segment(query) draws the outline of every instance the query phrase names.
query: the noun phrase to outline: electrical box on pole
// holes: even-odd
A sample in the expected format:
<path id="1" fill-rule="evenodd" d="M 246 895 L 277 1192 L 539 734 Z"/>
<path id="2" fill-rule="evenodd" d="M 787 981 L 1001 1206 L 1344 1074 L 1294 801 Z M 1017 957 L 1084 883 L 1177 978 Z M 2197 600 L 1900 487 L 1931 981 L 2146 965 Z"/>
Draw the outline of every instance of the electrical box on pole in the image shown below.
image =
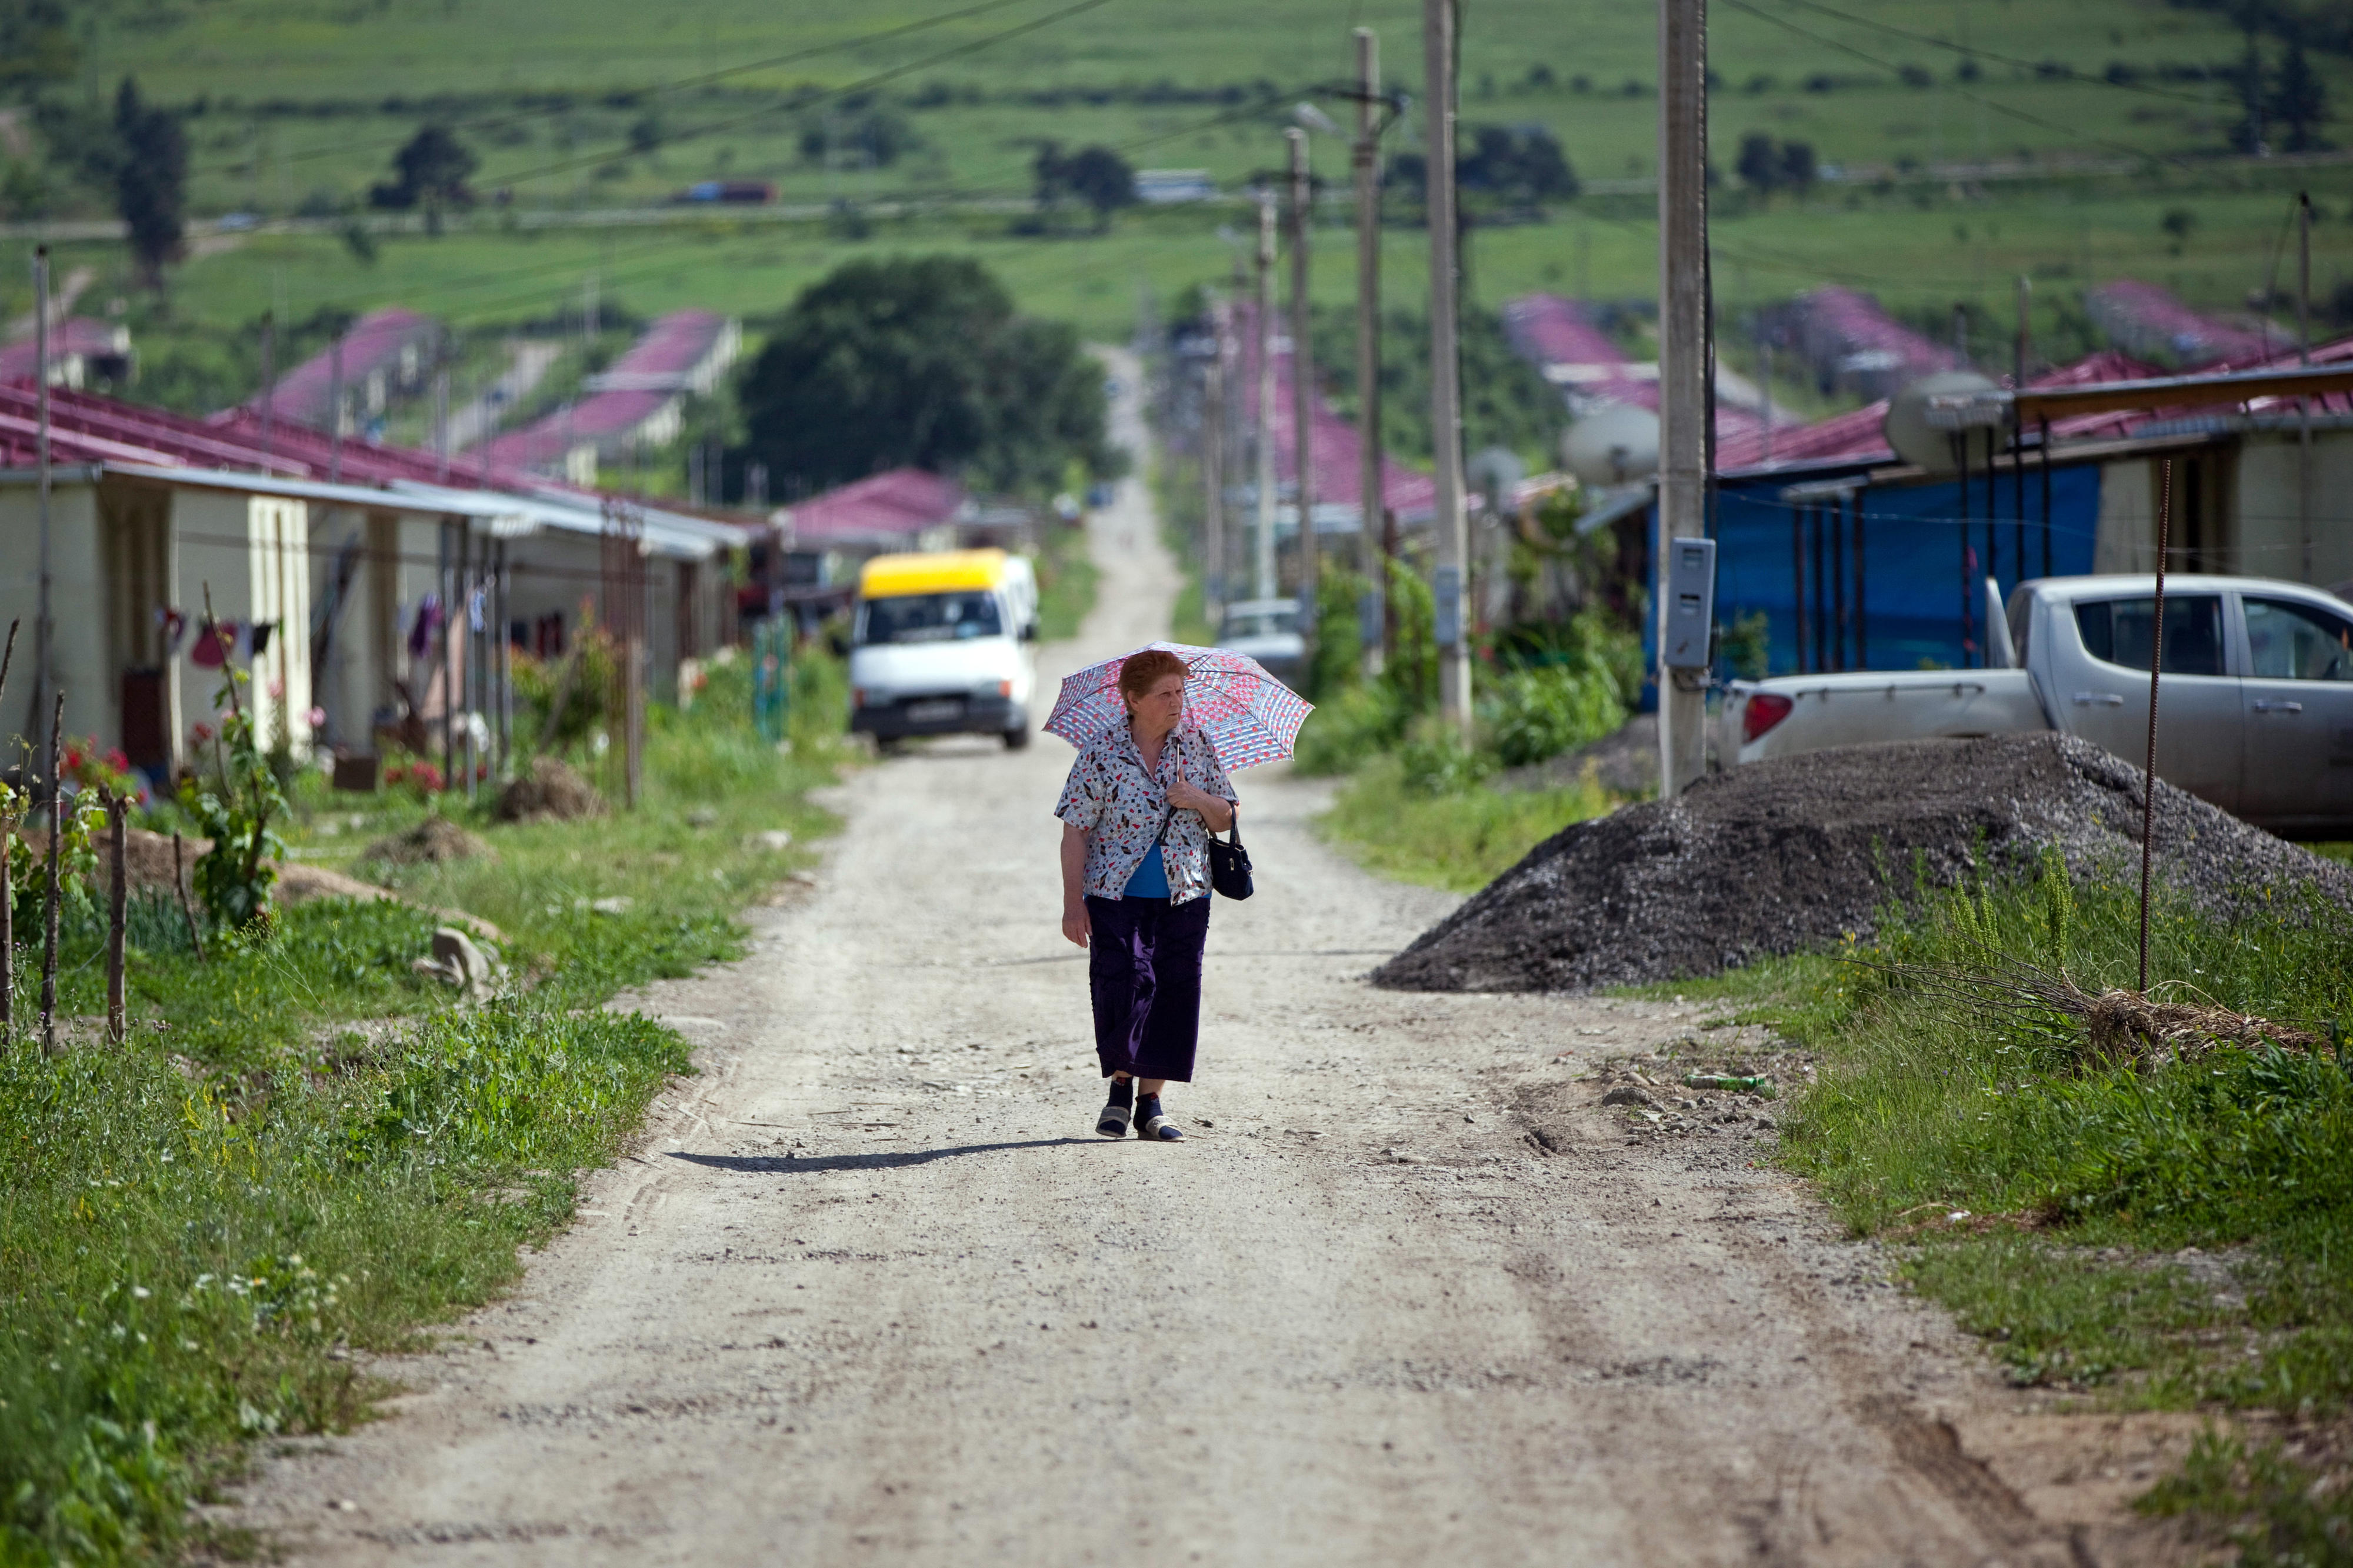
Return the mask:
<path id="1" fill-rule="evenodd" d="M 1704 538 L 1679 538 L 1672 541 L 1662 591 L 1667 609 L 1662 662 L 1669 670 L 1695 671 L 1706 669 L 1711 663 L 1711 633 L 1714 623 L 1716 542 Z"/>

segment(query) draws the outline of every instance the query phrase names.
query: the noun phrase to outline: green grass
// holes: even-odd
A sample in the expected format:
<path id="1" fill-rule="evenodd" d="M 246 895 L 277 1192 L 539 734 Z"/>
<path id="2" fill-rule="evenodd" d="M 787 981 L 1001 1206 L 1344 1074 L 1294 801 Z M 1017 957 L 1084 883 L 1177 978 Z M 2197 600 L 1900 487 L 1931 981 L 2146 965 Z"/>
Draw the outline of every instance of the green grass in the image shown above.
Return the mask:
<path id="1" fill-rule="evenodd" d="M 1087 531 L 1082 527 L 1062 527 L 1051 522 L 1045 524 L 1046 535 L 1036 563 L 1039 590 L 1039 620 L 1041 638 L 1057 641 L 1074 637 L 1095 599 L 1100 573 L 1090 552 Z"/>
<path id="2" fill-rule="evenodd" d="M 1572 788 L 1509 794 L 1482 785 L 1433 795 L 1410 787 L 1403 761 L 1386 755 L 1361 767 L 1338 794 L 1332 807 L 1316 824 L 1324 837 L 1365 868 L 1397 879 L 1462 892 L 1472 892 L 1517 862 L 1535 846 L 1571 824 L 1605 814 L 1618 803 L 1590 777 Z"/>
<path id="3" fill-rule="evenodd" d="M 687 13 L 602 1 L 452 6 L 444 0 L 400 0 L 330 14 L 277 0 L 160 10 L 122 1 L 92 9 L 90 58 L 68 94 L 102 94 L 133 72 L 153 99 L 205 108 L 190 123 L 197 210 L 280 210 L 355 199 L 387 173 L 392 148 L 427 118 L 505 121 L 465 133 L 483 159 L 477 187 L 512 189 L 520 206 L 643 203 L 704 176 L 769 177 L 804 203 L 937 188 L 1021 195 L 1037 138 L 1126 144 L 1140 163 L 1208 167 L 1229 184 L 1273 163 L 1291 103 L 1353 73 L 1349 26 L 1379 33 L 1389 80 L 1422 98 L 1418 6 L 1385 0 L 1346 7 L 1214 0 L 1177 8 L 1116 2 L 990 46 L 988 37 L 1050 14 L 1052 5 L 1023 5 L 889 42 L 857 43 L 860 36 L 941 12 L 713 0 Z M 1725 164 L 1746 132 L 1810 140 L 1826 163 L 1968 160 L 2132 149 L 2175 153 L 2220 147 L 2231 118 L 2228 89 L 2175 82 L 2152 94 L 1989 66 L 1971 102 L 1953 79 L 1957 56 L 1819 16 L 1769 19 L 1729 9 L 1711 19 L 1712 60 L 1727 83 L 1711 107 Z M 1649 14 L 1588 0 L 1569 6 L 1509 0 L 1467 14 L 1461 42 L 1464 119 L 1472 122 L 1549 124 L 1588 179 L 1641 175 L 1653 159 L 1657 38 Z M 2063 63 L 2092 78 L 2112 62 L 2225 64 L 2242 47 L 2226 15 L 2101 0 L 2029 17 L 2010 0 L 1931 16 L 1894 0 L 1853 0 L 1862 17 Z M 878 93 L 920 138 L 917 151 L 872 174 L 809 163 L 797 147 L 804 117 L 785 103 L 794 90 L 843 87 L 884 70 L 906 72 Z M 817 47 L 847 46 L 697 88 L 634 100 L 630 91 Z M 1237 89 L 1245 103 L 1142 101 L 1160 83 L 1178 92 Z M 2316 53 L 2336 102 L 2353 95 L 2353 66 Z M 1345 147 L 1316 136 L 1317 172 L 1345 183 Z M 650 117 L 668 144 L 633 153 L 630 132 Z M 1937 85 L 1915 89 L 1896 79 L 1903 66 L 1927 67 Z M 1827 72 L 1835 90 L 1804 91 L 1805 78 Z M 1554 74 L 1550 89 L 1530 83 L 1538 65 Z"/>
<path id="4" fill-rule="evenodd" d="M 2340 1049 L 2218 1048 L 2147 1067 L 2096 1055 L 2071 1017 L 1964 1003 L 1925 973 L 1982 973 L 2005 959 L 2065 973 L 2088 993 L 2136 984 L 2137 900 L 2128 876 L 2070 879 L 2052 861 L 2031 880 L 1936 896 L 1859 952 L 1797 956 L 1672 989 L 1766 1023 L 1818 1054 L 1820 1080 L 1795 1100 L 1781 1152 L 1855 1232 L 1895 1240 L 1911 1282 L 1982 1337 L 2014 1382 L 2074 1391 L 2107 1406 L 2274 1411 L 2295 1421 L 2341 1423 L 2353 1399 L 2353 1074 Z M 2224 923 L 2168 901 L 2152 920 L 2150 970 L 2166 999 L 2202 1001 L 2327 1033 L 2353 1021 L 2353 932 L 2333 906 L 2285 897 Z M 2312 1526 L 2279 1482 L 2280 1464 L 2233 1447 L 2224 1460 L 2209 1454 L 2152 1502 L 2232 1524 L 2252 1513 L 2294 1534 Z M 2246 1561 L 2338 1561 L 2252 1555 Z"/>
<path id="5" fill-rule="evenodd" d="M 212 939 L 212 962 L 197 964 L 168 905 L 134 905 L 133 1034 L 127 1049 L 82 1046 L 53 1058 L 20 1044 L 0 1058 L 0 1564 L 154 1561 L 174 1554 L 194 1529 L 185 1506 L 235 1470 L 249 1440 L 348 1426 L 381 1391 L 354 1373 L 352 1352 L 416 1345 L 422 1329 L 488 1299 L 517 1276 L 519 1247 L 542 1241 L 570 1216 L 577 1173 L 608 1160 L 663 1082 L 689 1067 L 686 1045 L 666 1027 L 601 1006 L 617 990 L 739 952 L 735 911 L 806 858 L 806 849 L 770 850 L 754 835 L 781 826 L 806 843 L 829 826 L 801 796 L 833 773 L 839 672 L 817 658 L 802 663 L 791 755 L 759 742 L 746 723 L 742 660 L 719 667 L 692 715 L 655 710 L 644 808 L 631 816 L 529 827 L 495 826 L 472 816 L 498 857 L 405 870 L 403 891 L 420 902 L 465 908 L 505 930 L 507 962 L 537 983 L 525 994 L 466 1011 L 411 971 L 438 918 L 406 905 L 323 900 L 286 910 L 267 943 Z M 295 847 L 358 852 L 372 836 L 414 823 L 423 807 L 394 797 L 329 796 L 306 784 Z M 69 1013 L 96 1009 L 99 931 L 86 917 L 67 934 L 60 996 Z M 627 898 L 618 914 L 595 913 L 592 900 Z"/>

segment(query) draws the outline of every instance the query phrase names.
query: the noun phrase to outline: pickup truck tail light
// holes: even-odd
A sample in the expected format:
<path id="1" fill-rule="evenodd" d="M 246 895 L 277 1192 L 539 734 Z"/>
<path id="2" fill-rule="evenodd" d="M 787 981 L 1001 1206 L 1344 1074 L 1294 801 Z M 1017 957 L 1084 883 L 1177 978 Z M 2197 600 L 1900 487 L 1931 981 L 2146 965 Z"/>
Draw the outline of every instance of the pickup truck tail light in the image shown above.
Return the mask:
<path id="1" fill-rule="evenodd" d="M 1742 709 L 1742 728 L 1744 743 L 1756 742 L 1774 728 L 1794 710 L 1794 700 L 1778 692 L 1761 691 L 1750 694 Z"/>

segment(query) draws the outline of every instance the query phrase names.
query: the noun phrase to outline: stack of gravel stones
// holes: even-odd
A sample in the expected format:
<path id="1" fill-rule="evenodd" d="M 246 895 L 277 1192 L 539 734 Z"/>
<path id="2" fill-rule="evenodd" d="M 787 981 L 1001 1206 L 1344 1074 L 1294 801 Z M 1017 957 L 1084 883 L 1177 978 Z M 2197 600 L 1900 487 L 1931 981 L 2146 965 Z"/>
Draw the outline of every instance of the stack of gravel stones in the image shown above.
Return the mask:
<path id="1" fill-rule="evenodd" d="M 2143 773 L 2081 739 L 2049 732 L 1839 749 L 1762 763 L 1702 780 L 1674 801 L 1645 803 L 1562 830 L 1374 973 L 1378 986 L 1425 991 L 1567 991 L 1714 973 L 1759 956 L 1787 953 L 1868 934 L 1887 904 L 1966 878 L 2029 869 L 2046 846 L 2057 847 L 2076 873 L 2137 874 Z M 2157 876 L 2202 907 L 2225 918 L 2245 904 L 2308 886 L 2353 910 L 2353 870 L 2281 840 L 2160 781 L 2157 786 L 2153 836 Z"/>

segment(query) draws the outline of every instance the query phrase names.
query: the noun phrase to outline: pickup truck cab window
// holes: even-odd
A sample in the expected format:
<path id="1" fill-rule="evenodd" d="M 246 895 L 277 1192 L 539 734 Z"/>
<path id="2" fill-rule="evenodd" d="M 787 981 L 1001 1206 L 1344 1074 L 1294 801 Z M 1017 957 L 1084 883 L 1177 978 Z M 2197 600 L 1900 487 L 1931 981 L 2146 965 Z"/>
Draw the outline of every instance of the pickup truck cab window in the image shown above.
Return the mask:
<path id="1" fill-rule="evenodd" d="M 2353 680 L 2353 625 L 2318 606 L 2284 600 L 2247 595 L 2243 600 L 2252 665 L 2251 675 L 2256 679 L 2346 682 Z"/>
<path id="2" fill-rule="evenodd" d="M 2073 606 L 2086 653 L 2104 662 L 2143 671 L 2149 669 L 2154 597 L 2079 600 Z M 2224 674 L 2222 600 L 2219 595 L 2189 594 L 2167 598 L 2164 627 L 2164 673 L 2219 677 Z"/>

